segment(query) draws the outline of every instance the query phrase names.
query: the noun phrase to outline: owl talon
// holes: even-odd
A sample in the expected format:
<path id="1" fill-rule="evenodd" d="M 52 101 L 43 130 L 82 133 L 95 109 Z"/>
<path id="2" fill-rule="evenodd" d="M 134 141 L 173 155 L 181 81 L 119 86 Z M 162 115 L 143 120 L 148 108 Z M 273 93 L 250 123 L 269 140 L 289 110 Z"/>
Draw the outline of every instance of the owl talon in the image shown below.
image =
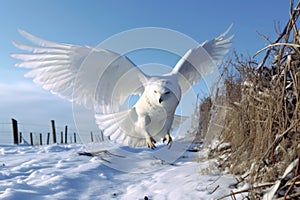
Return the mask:
<path id="1" fill-rule="evenodd" d="M 167 133 L 163 139 L 163 142 L 167 141 L 168 148 L 170 149 L 172 145 L 172 139 L 170 135 L 168 134 Z"/>
<path id="2" fill-rule="evenodd" d="M 146 143 L 149 149 L 150 148 L 154 150 L 156 147 L 154 144 L 157 142 L 151 137 L 147 137 L 146 139 Z"/>

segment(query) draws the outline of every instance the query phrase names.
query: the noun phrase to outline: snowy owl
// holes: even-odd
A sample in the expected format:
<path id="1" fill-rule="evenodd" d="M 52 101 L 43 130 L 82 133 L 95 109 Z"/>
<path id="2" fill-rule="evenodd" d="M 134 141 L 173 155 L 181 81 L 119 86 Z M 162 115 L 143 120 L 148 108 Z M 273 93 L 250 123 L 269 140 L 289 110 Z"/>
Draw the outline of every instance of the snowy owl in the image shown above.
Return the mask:
<path id="1" fill-rule="evenodd" d="M 43 86 L 43 88 L 86 108 L 95 110 L 95 120 L 98 126 L 106 136 L 120 144 L 133 147 L 140 147 L 147 146 L 152 149 L 156 148 L 155 143 L 161 139 L 170 147 L 172 146 L 171 130 L 182 122 L 184 118 L 174 113 L 183 94 L 187 92 L 192 85 L 200 81 L 202 76 L 210 72 L 221 62 L 231 43 L 232 36 L 225 38 L 229 29 L 222 34 L 215 38 L 187 51 L 174 67 L 171 72 L 160 76 L 150 76 L 146 74 L 125 56 L 104 48 L 72 45 L 53 42 L 41 39 L 28 33 L 23 30 L 19 30 L 20 34 L 33 43 L 27 44 L 15 41 L 13 42 L 16 47 L 30 53 L 15 53 L 10 56 L 22 60 L 15 66 L 31 69 L 24 76 L 32 78 L 34 82 Z M 121 109 L 129 96 L 137 93 L 140 97 L 133 106 L 125 109 Z"/>

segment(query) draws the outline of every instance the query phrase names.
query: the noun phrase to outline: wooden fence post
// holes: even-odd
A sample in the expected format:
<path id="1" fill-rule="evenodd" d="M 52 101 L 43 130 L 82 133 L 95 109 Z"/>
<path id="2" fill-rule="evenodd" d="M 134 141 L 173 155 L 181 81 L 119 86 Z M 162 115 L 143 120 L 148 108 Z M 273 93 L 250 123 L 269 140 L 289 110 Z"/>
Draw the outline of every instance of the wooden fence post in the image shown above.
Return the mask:
<path id="1" fill-rule="evenodd" d="M 99 135 L 97 134 L 96 136 L 97 142 L 101 142 L 102 141 Z"/>
<path id="2" fill-rule="evenodd" d="M 42 133 L 39 134 L 40 138 L 40 145 L 44 144 L 42 142 Z"/>
<path id="3" fill-rule="evenodd" d="M 101 136 L 101 141 L 104 141 L 104 137 L 102 129 L 100 132 Z"/>
<path id="4" fill-rule="evenodd" d="M 33 135 L 31 131 L 30 133 L 30 140 L 32 147 L 33 145 Z"/>
<path id="5" fill-rule="evenodd" d="M 68 127 L 66 125 L 65 127 L 65 144 L 67 144 L 67 131 Z"/>
<path id="6" fill-rule="evenodd" d="M 47 136 L 47 145 L 49 145 L 50 141 L 50 133 L 48 131 Z"/>
<path id="7" fill-rule="evenodd" d="M 22 132 L 20 132 L 19 135 L 19 143 L 21 144 L 23 139 L 22 134 Z"/>
<path id="8" fill-rule="evenodd" d="M 76 140 L 76 133 L 74 131 L 74 143 L 78 142 Z"/>
<path id="9" fill-rule="evenodd" d="M 61 130 L 60 143 L 63 144 L 63 132 Z"/>
<path id="10" fill-rule="evenodd" d="M 53 141 L 54 145 L 57 141 L 56 140 L 56 135 L 55 122 L 54 120 L 51 120 L 52 133 Z"/>
<path id="11" fill-rule="evenodd" d="M 13 134 L 13 138 L 14 144 L 18 144 L 19 143 L 18 138 L 18 133 L 19 135 L 18 130 L 18 125 L 17 120 L 16 120 L 12 118 L 12 124 Z"/>
<path id="12" fill-rule="evenodd" d="M 91 140 L 92 144 L 94 141 L 93 136 L 93 132 L 90 132 Z"/>

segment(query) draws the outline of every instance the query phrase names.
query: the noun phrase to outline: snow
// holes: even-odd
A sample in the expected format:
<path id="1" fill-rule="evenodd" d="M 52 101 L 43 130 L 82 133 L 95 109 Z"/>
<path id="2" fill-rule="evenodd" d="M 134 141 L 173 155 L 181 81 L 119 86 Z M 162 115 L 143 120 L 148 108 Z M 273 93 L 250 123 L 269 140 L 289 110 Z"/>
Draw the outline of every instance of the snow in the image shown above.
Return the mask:
<path id="1" fill-rule="evenodd" d="M 132 149 L 110 145 L 109 151 L 103 151 L 94 156 L 81 156 L 77 153 L 88 150 L 83 144 L 38 146 L 14 145 L 0 145 L 0 199 L 52 199 L 144 199 L 144 198 L 161 200 L 166 199 L 214 199 L 230 193 L 231 190 L 230 185 L 236 182 L 233 176 L 220 173 L 214 166 L 214 160 L 210 160 L 206 159 L 206 151 L 194 152 L 184 151 L 180 151 L 189 145 L 178 142 L 174 142 L 174 146 L 170 149 L 163 146 L 154 151 L 142 148 L 138 149 Z"/>

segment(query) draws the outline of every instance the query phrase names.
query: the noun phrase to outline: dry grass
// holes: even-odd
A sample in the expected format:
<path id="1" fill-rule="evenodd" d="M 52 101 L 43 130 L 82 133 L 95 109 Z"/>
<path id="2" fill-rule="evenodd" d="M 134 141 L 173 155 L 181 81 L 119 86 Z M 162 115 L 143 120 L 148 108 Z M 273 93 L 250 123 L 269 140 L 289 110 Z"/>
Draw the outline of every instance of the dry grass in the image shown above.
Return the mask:
<path id="1" fill-rule="evenodd" d="M 265 55 L 260 64 L 250 58 L 246 59 L 241 56 L 235 55 L 233 61 L 230 62 L 230 67 L 234 68 L 236 72 L 228 72 L 227 67 L 223 76 L 225 91 L 225 95 L 219 95 L 213 105 L 210 99 L 204 99 L 200 107 L 200 127 L 203 127 L 201 134 L 206 138 L 209 132 L 208 127 L 212 120 L 210 110 L 218 105 L 218 99 L 226 98 L 221 107 L 227 111 L 219 140 L 222 142 L 227 142 L 231 144 L 231 150 L 227 157 L 220 162 L 220 167 L 226 168 L 235 174 L 243 174 L 248 173 L 248 182 L 265 182 L 277 180 L 283 173 L 287 166 L 298 157 L 299 146 L 300 142 L 300 42 L 300 32 L 297 26 L 297 22 L 300 11 L 299 2 L 296 9 L 291 9 L 290 14 L 291 17 L 284 30 L 279 35 L 277 40 L 264 49 Z M 217 151 L 215 147 L 212 151 L 212 155 L 219 156 L 222 152 Z"/>

